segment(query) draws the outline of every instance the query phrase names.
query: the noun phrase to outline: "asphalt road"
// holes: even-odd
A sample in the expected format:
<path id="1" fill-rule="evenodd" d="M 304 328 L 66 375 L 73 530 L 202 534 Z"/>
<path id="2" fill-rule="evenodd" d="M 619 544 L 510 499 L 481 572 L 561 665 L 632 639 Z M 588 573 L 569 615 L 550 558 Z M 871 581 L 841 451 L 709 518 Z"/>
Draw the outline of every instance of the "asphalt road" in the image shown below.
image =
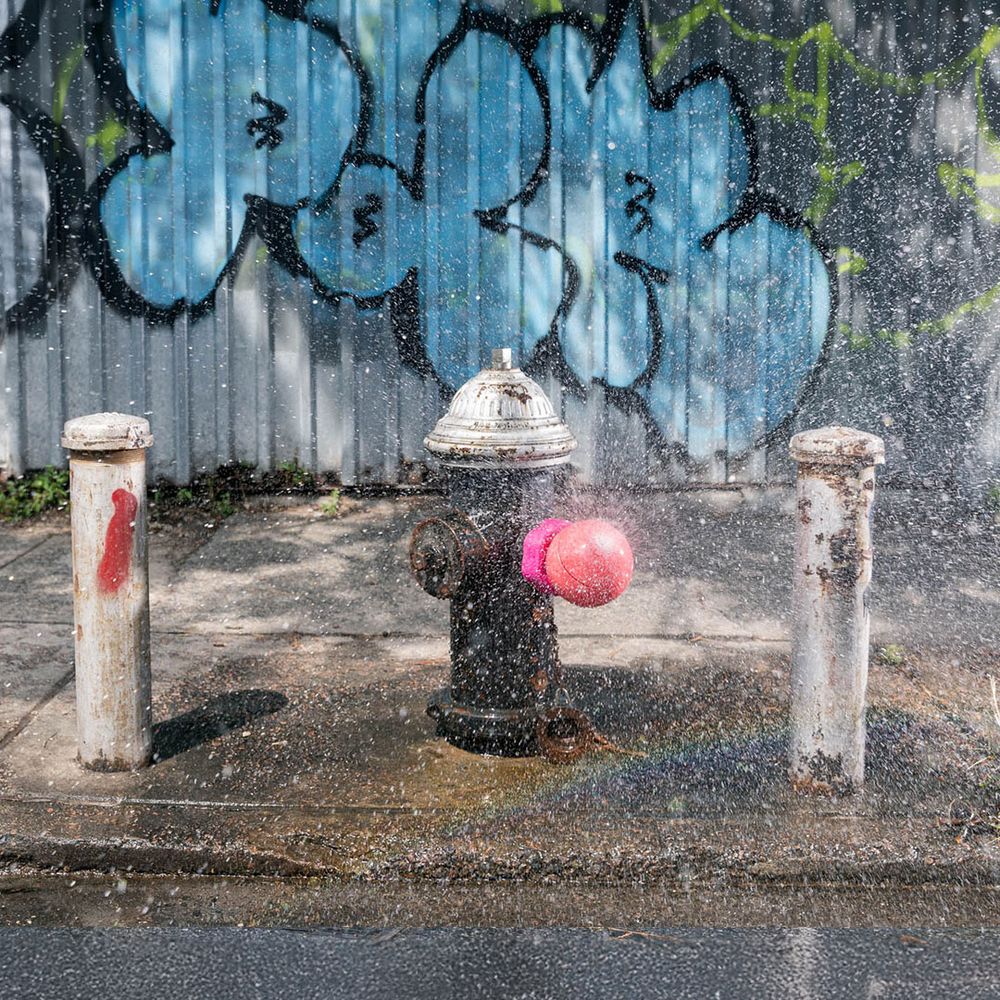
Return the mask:
<path id="1" fill-rule="evenodd" d="M 0 931 L 0 994 L 7 1000 L 60 1000 L 153 998 L 222 1000 L 348 998 L 352 1000 L 486 998 L 490 1000 L 613 1000 L 617 998 L 739 998 L 745 1000 L 836 998 L 946 998 L 953 999 L 1000 997 L 1000 930 L 754 930 L 655 929 L 627 932 L 556 929 L 518 930 L 298 931 L 233 929 L 69 930 L 10 929 Z"/>

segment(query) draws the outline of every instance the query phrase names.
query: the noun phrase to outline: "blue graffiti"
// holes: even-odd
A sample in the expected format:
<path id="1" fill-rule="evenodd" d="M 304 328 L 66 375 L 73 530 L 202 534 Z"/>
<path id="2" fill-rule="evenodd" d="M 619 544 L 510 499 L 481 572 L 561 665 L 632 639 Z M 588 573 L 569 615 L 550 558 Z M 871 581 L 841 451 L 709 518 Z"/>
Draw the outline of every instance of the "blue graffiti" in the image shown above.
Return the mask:
<path id="1" fill-rule="evenodd" d="M 415 97 L 427 108 L 417 138 L 425 154 L 409 171 L 377 157 L 358 156 L 347 166 L 330 205 L 297 218 L 297 243 L 314 276 L 335 294 L 370 300 L 398 285 L 409 271 L 420 273 L 424 350 L 440 380 L 453 390 L 481 367 L 491 345 L 499 339 L 516 347 L 521 357 L 529 357 L 538 343 L 551 333 L 563 293 L 561 280 L 540 284 L 523 277 L 551 271 L 550 257 L 558 266 L 562 258 L 554 241 L 519 227 L 520 198 L 529 179 L 538 174 L 546 154 L 546 120 L 539 88 L 509 40 L 490 30 L 475 30 L 476 17 L 466 8 L 457 28 Z M 477 95 L 477 113 L 470 113 L 469 94 Z M 489 16 L 487 25 L 504 24 Z"/>
<path id="2" fill-rule="evenodd" d="M 236 250 L 254 197 L 297 209 L 321 199 L 336 181 L 342 160 L 354 136 L 359 104 L 359 82 L 336 32 L 317 19 L 291 20 L 275 13 L 258 0 L 112 0 L 113 40 L 131 92 L 143 110 L 168 131 L 171 142 L 153 155 L 133 154 L 112 178 L 99 208 L 115 262 L 127 284 L 153 305 L 168 306 L 178 299 L 197 304 L 211 295 Z M 299 58 L 304 33 L 313 58 L 304 64 Z"/>
<path id="3" fill-rule="evenodd" d="M 828 263 L 794 212 L 766 197 L 756 171 L 752 114 L 726 70 L 708 65 L 662 93 L 649 79 L 645 26 L 635 0 L 612 3 L 602 28 L 578 14 L 514 21 L 494 10 L 466 3 L 367 4 L 350 26 L 336 24 L 339 4 L 316 2 L 307 16 L 302 0 L 111 0 L 111 40 L 123 67 L 130 99 L 170 138 L 134 147 L 109 169 L 99 206 L 112 264 L 131 293 L 155 308 L 205 307 L 255 232 L 287 269 L 310 280 L 318 294 L 371 307 L 406 287 L 416 297 L 396 341 L 418 342 L 428 370 L 452 390 L 473 374 L 498 342 L 513 344 L 528 364 L 551 366 L 569 388 L 600 384 L 613 402 L 642 408 L 662 440 L 698 460 L 746 451 L 787 420 L 822 354 L 832 312 Z M 301 60 L 304 40 L 313 57 Z"/>
<path id="4" fill-rule="evenodd" d="M 791 215 L 759 197 L 754 185 L 749 116 L 734 105 L 731 81 L 721 69 L 704 67 L 670 92 L 658 93 L 649 82 L 637 15 L 625 21 L 611 60 L 592 83 L 595 49 L 608 41 L 562 25 L 549 32 L 534 55 L 551 83 L 553 118 L 560 130 L 553 138 L 548 184 L 559 187 L 564 208 L 557 221 L 545 201 L 536 201 L 524 213 L 529 226 L 544 229 L 558 222 L 561 244 L 579 268 L 580 286 L 560 339 L 563 355 L 577 378 L 639 393 L 666 441 L 685 446 L 691 458 L 704 461 L 716 453 L 741 453 L 780 424 L 794 409 L 802 384 L 821 354 L 830 318 L 830 283 L 824 258 L 801 227 L 771 217 Z"/>

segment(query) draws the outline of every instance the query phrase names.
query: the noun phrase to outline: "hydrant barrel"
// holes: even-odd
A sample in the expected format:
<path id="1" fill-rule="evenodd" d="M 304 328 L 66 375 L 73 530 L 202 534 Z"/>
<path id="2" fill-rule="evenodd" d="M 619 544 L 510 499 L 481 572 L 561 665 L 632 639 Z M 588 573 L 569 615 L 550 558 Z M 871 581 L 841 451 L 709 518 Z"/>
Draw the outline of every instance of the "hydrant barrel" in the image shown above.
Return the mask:
<path id="1" fill-rule="evenodd" d="M 469 472 L 455 469 L 450 475 L 450 498 L 457 508 L 463 510 L 482 530 L 488 549 L 481 568 L 457 592 L 451 603 L 451 697 L 453 704 L 478 709 L 488 714 L 528 710 L 523 728 L 514 721 L 498 725 L 483 723 L 498 753 L 504 745 L 523 753 L 530 743 L 535 724 L 534 709 L 551 681 L 557 651 L 552 597 L 539 593 L 520 573 L 519 555 L 523 537 L 543 512 L 551 509 L 556 494 L 553 473 L 543 470 Z"/>
<path id="2" fill-rule="evenodd" d="M 82 765 L 95 770 L 132 770 L 149 764 L 151 757 L 151 687 L 147 555 L 146 482 L 146 449 L 153 444 L 149 423 L 144 418 L 114 413 L 99 413 L 67 421 L 61 441 L 70 458 L 76 692 L 79 757 Z"/>
<path id="3" fill-rule="evenodd" d="M 790 455 L 797 463 L 797 523 L 792 602 L 793 619 L 790 714 L 789 777 L 800 790 L 843 793 L 861 788 L 864 778 L 865 716 L 870 620 L 868 593 L 872 568 L 871 518 L 876 466 L 884 461 L 884 443 L 876 436 L 844 427 L 830 427 L 795 434 L 790 443 Z"/>

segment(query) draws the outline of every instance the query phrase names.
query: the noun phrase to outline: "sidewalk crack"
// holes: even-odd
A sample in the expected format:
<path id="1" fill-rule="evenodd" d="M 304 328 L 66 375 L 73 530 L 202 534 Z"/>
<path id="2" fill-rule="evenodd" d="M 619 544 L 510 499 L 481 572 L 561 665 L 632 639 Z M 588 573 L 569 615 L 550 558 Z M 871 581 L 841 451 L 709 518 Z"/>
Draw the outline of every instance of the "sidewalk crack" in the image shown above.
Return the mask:
<path id="1" fill-rule="evenodd" d="M 20 559 L 34 551 L 54 537 L 58 536 L 54 534 L 50 534 L 31 545 L 27 548 L 10 557 L 4 561 L 0 561 L 0 569 L 4 569 Z"/>
<path id="2" fill-rule="evenodd" d="M 74 677 L 75 667 L 71 667 L 21 718 L 9 731 L 0 738 L 0 752 L 4 751 L 26 728 L 42 709 L 62 691 Z"/>

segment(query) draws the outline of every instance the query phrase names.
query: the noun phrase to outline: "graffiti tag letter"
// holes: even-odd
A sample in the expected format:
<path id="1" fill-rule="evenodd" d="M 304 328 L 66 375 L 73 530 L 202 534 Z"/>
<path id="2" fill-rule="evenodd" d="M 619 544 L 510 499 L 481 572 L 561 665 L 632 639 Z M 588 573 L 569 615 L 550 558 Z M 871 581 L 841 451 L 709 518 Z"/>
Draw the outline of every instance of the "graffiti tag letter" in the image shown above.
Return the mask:
<path id="1" fill-rule="evenodd" d="M 251 101 L 264 107 L 270 114 L 251 119 L 247 123 L 247 133 L 252 136 L 258 132 L 262 133 L 255 143 L 256 148 L 261 149 L 266 145 L 271 150 L 275 149 L 282 143 L 284 136 L 278 126 L 288 118 L 288 110 L 277 102 L 269 100 L 256 91 L 252 94 Z"/>
<path id="2" fill-rule="evenodd" d="M 644 201 L 652 202 L 656 194 L 655 186 L 649 179 L 632 170 L 628 170 L 625 174 L 626 183 L 631 187 L 639 183 L 644 185 L 643 190 L 636 194 L 627 202 L 625 210 L 627 218 L 632 218 L 638 214 L 640 218 L 632 234 L 637 235 L 645 229 L 653 226 L 653 219 Z"/>

